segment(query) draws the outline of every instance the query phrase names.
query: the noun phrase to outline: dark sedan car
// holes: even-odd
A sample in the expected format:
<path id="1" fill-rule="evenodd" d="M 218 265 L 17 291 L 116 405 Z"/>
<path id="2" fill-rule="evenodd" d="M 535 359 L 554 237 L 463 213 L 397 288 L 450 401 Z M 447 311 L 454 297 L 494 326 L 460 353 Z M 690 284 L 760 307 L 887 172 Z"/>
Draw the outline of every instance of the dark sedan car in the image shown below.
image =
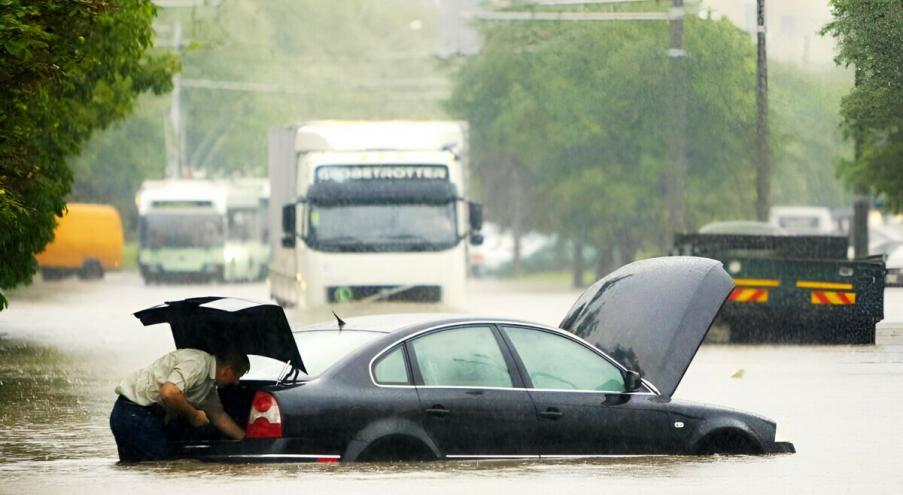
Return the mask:
<path id="1" fill-rule="evenodd" d="M 249 354 L 271 358 L 271 369 L 256 357 L 251 365 L 255 376 L 220 392 L 227 410 L 246 426 L 247 438 L 239 442 L 212 437 L 181 437 L 177 456 L 215 460 L 290 460 L 337 461 L 571 457 L 635 454 L 758 454 L 794 452 L 793 444 L 775 441 L 776 423 L 756 415 L 670 399 L 734 283 L 717 261 L 702 258 L 672 257 L 633 262 L 594 284 L 580 297 L 558 328 L 507 319 L 431 314 L 362 317 L 316 325 L 292 332 L 280 307 L 235 299 L 208 297 L 167 303 L 135 314 L 146 324 L 169 322 L 177 346 L 215 350 L 222 345 L 238 345 Z"/>

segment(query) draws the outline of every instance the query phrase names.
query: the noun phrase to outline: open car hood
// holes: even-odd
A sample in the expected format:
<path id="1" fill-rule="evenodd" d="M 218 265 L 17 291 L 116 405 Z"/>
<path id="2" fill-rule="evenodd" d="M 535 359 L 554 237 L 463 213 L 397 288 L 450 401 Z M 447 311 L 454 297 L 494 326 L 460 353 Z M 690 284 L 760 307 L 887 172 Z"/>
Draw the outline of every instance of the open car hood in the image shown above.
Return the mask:
<path id="1" fill-rule="evenodd" d="M 569 311 L 560 326 L 593 344 L 628 368 L 638 372 L 656 387 L 662 395 L 670 397 L 676 389 L 709 329 L 717 313 L 734 286 L 733 280 L 716 260 L 694 257 L 663 257 L 638 261 L 624 266 L 595 283 L 584 292 Z"/>
<path id="2" fill-rule="evenodd" d="M 213 354 L 230 347 L 244 353 L 267 357 L 291 364 L 294 368 L 306 373 L 298 348 L 282 308 L 274 304 L 254 302 L 242 299 L 217 297 L 200 297 L 177 301 L 172 301 L 136 312 L 135 315 L 145 326 L 169 322 L 176 348 L 194 348 Z"/>

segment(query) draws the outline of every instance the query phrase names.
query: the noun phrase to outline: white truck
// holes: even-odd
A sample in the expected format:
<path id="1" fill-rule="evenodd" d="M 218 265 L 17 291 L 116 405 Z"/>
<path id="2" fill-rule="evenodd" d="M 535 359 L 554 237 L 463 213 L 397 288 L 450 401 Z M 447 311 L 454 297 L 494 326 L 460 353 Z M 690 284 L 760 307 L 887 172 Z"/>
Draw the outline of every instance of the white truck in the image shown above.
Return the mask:
<path id="1" fill-rule="evenodd" d="M 269 152 L 271 255 L 269 270 L 271 297 L 284 306 L 319 307 L 333 303 L 391 301 L 433 302 L 454 308 L 464 305 L 468 242 L 479 245 L 482 214 L 480 205 L 464 200 L 467 181 L 467 123 L 451 121 L 314 121 L 271 130 L 269 138 Z"/>

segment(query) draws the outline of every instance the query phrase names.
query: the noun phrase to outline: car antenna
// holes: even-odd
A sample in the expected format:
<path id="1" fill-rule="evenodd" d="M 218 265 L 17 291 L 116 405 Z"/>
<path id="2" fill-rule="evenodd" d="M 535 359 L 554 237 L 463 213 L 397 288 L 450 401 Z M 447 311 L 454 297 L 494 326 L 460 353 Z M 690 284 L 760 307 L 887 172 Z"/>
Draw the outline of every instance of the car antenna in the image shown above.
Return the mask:
<path id="1" fill-rule="evenodd" d="M 339 332 L 341 332 L 346 323 L 346 322 L 339 317 L 333 310 L 332 313 L 336 319 L 337 320 L 338 328 Z"/>

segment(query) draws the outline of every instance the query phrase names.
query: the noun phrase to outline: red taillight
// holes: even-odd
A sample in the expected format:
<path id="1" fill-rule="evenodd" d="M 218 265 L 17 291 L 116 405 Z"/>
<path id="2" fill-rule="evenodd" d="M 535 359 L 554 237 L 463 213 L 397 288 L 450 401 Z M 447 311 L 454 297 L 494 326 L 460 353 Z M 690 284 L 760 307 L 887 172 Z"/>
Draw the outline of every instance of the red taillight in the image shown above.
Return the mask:
<path id="1" fill-rule="evenodd" d="M 257 392 L 252 402 L 253 409 L 259 412 L 263 413 L 268 411 L 271 406 L 275 403 L 275 399 L 270 395 L 265 393 Z"/>
<path id="2" fill-rule="evenodd" d="M 250 413 L 246 430 L 246 438 L 279 438 L 283 436 L 283 431 L 279 406 L 274 397 L 268 393 L 261 391 L 257 391 L 252 401 Z"/>

